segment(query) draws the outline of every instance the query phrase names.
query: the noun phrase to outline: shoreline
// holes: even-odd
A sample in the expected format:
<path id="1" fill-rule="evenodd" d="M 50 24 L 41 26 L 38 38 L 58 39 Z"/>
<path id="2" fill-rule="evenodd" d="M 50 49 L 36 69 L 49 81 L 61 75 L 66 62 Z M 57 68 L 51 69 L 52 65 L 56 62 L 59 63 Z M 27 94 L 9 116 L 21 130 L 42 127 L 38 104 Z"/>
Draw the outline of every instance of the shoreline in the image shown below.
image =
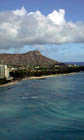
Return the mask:
<path id="1" fill-rule="evenodd" d="M 0 87 L 6 87 L 17 84 L 19 81 L 20 80 L 14 80 L 16 81 L 11 81 L 11 82 L 0 85 Z"/>
<path id="2" fill-rule="evenodd" d="M 32 80 L 36 79 L 34 80 L 38 79 L 36 80 L 40 79 L 44 79 L 53 77 L 60 76 L 73 75 L 78 73 L 75 72 L 73 73 L 64 74 L 60 74 L 48 75 L 41 76 L 35 77 L 37 76 L 30 77 L 26 79 L 24 79 L 22 80 L 27 80 L 27 79 Z"/>
<path id="3" fill-rule="evenodd" d="M 11 81 L 11 82 L 4 84 L 0 85 L 0 87 L 7 87 L 13 85 L 15 85 L 21 81 L 26 80 L 43 80 L 41 79 L 45 80 L 46 78 L 57 77 L 55 76 L 60 76 L 73 75 L 78 73 L 79 72 L 74 72 L 72 73 L 63 74 L 59 74 L 47 75 L 40 76 L 36 77 L 38 76 L 27 77 L 20 80 Z"/>

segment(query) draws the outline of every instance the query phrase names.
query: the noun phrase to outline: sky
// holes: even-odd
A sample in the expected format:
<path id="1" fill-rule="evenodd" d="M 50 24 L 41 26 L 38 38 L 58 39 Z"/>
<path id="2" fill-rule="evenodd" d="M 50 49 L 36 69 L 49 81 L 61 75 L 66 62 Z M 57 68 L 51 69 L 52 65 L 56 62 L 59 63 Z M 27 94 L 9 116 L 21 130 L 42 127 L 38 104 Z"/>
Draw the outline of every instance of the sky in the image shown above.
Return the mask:
<path id="1" fill-rule="evenodd" d="M 3 53 L 24 53 L 28 51 L 35 50 L 40 50 L 42 54 L 56 60 L 63 62 L 84 62 L 84 0 L 33 0 L 0 0 L 0 52 Z"/>

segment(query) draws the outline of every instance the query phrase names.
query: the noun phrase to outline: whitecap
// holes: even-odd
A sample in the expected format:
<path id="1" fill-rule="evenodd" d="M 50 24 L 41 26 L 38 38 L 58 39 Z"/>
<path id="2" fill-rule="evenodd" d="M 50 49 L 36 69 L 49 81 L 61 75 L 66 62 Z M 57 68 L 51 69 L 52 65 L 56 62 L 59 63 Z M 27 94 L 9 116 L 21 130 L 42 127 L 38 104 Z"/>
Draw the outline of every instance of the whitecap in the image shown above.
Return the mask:
<path id="1" fill-rule="evenodd" d="M 22 97 L 22 99 L 26 99 L 28 97 Z"/>
<path id="2" fill-rule="evenodd" d="M 30 97 L 33 99 L 37 99 L 39 97 L 35 96 Z"/>

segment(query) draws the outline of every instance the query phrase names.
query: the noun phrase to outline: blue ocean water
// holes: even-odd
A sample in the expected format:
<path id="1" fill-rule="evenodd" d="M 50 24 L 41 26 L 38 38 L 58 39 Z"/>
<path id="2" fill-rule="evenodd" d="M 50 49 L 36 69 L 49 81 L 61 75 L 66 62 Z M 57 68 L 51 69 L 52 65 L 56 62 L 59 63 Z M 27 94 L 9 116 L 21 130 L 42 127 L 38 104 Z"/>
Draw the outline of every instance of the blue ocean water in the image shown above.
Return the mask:
<path id="1" fill-rule="evenodd" d="M 74 65 L 75 64 L 79 66 L 84 66 L 84 62 L 63 62 L 66 64 L 70 64 Z"/>
<path id="2" fill-rule="evenodd" d="M 45 80 L 25 80 L 20 82 L 15 85 L 7 87 L 4 87 L 0 88 L 0 140 L 84 140 L 84 73 L 77 73 L 79 74 L 70 75 L 60 76 L 49 78 Z"/>

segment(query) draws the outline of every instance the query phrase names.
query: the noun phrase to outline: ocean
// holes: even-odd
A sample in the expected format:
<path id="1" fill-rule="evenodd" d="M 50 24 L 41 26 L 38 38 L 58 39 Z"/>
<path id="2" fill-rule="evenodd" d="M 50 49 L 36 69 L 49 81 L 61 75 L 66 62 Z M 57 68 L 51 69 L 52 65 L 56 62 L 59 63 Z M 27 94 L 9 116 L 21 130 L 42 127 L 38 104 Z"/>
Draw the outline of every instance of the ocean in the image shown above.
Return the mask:
<path id="1" fill-rule="evenodd" d="M 84 140 L 84 73 L 77 73 L 77 74 L 58 76 L 50 78 L 48 78 L 45 80 L 25 80 L 20 82 L 15 85 L 0 88 L 0 140 Z"/>
<path id="2" fill-rule="evenodd" d="M 66 64 L 70 64 L 75 65 L 75 64 L 79 66 L 84 66 L 84 62 L 63 62 Z"/>

